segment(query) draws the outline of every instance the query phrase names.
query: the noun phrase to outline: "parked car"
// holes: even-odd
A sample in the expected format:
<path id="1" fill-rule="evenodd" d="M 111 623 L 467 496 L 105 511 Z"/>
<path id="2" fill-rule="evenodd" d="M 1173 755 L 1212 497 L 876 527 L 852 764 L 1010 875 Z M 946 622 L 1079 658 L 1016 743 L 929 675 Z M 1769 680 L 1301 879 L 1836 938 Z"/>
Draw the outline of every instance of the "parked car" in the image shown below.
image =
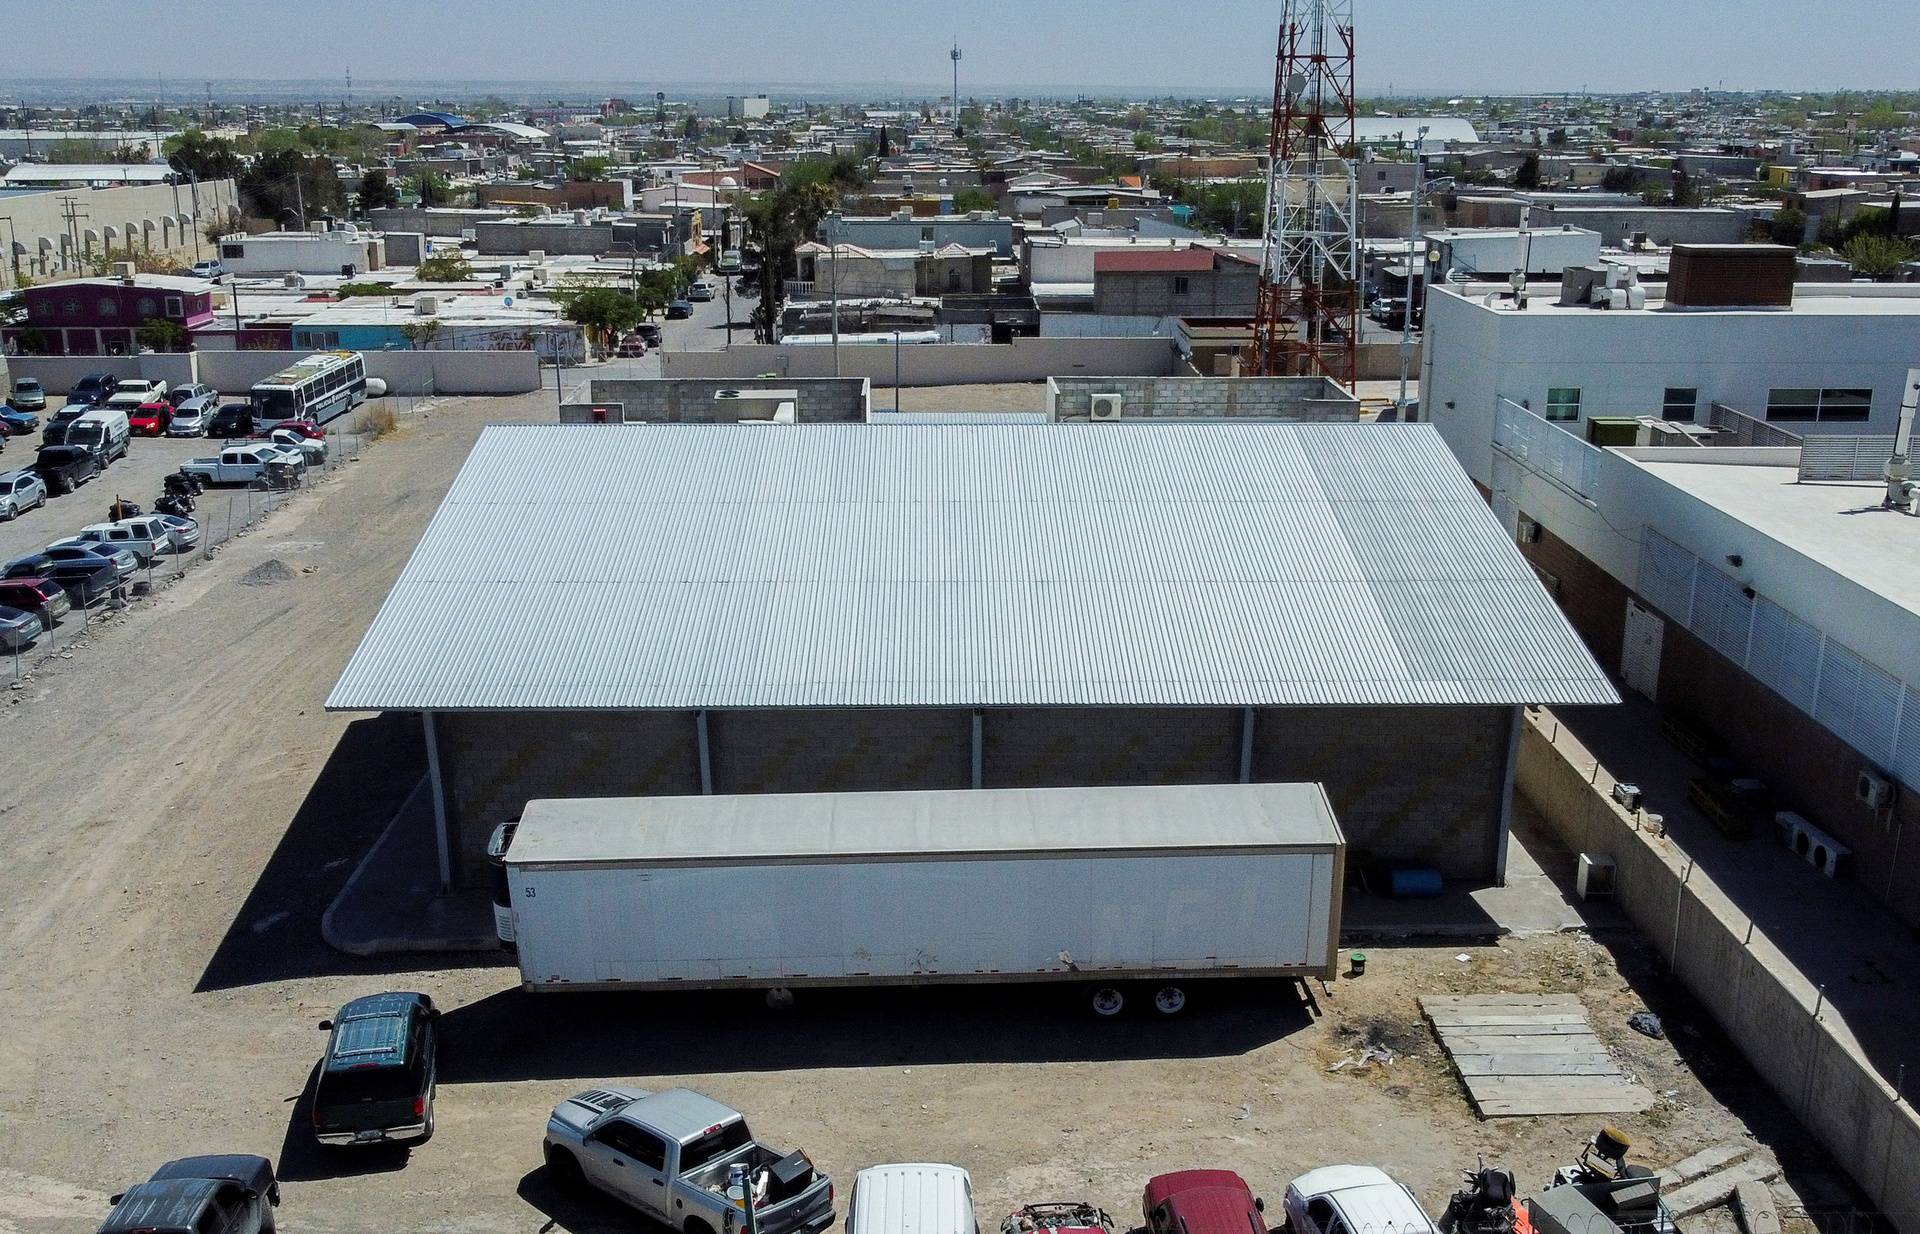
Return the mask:
<path id="1" fill-rule="evenodd" d="M 157 437 L 165 434 L 169 428 L 173 412 L 173 405 L 164 399 L 141 404 L 128 418 L 130 434 Z"/>
<path id="2" fill-rule="evenodd" d="M 0 473 L 0 519 L 11 520 L 27 510 L 45 505 L 48 497 L 47 487 L 39 475 L 29 469 Z"/>
<path id="3" fill-rule="evenodd" d="M 676 299 L 668 303 L 665 313 L 666 319 L 686 319 L 692 316 L 692 304 L 686 299 Z"/>
<path id="4" fill-rule="evenodd" d="M 66 444 L 66 434 L 71 424 L 84 414 L 93 409 L 94 404 L 70 402 L 49 416 L 42 430 L 41 445 L 55 445 Z"/>
<path id="5" fill-rule="evenodd" d="M 121 397 L 138 396 L 139 402 L 165 397 L 169 388 L 168 382 L 156 379 L 131 378 L 118 380 L 107 400 Z"/>
<path id="6" fill-rule="evenodd" d="M 688 1234 L 714 1234 L 734 1228 L 738 1210 L 725 1194 L 732 1166 L 744 1166 L 757 1193 L 765 1186 L 754 1212 L 758 1234 L 817 1234 L 834 1223 L 832 1182 L 802 1152 L 789 1153 L 757 1143 L 741 1113 L 691 1090 L 680 1088 L 654 1093 L 634 1088 L 600 1087 L 583 1092 L 559 1104 L 550 1117 L 543 1145 L 547 1167 L 563 1187 L 593 1186 L 653 1219 Z"/>
<path id="7" fill-rule="evenodd" d="M 71 386 L 66 397 L 68 407 L 82 407 L 103 402 L 113 393 L 118 384 L 118 377 L 112 371 L 97 371 L 86 374 Z"/>
<path id="8" fill-rule="evenodd" d="M 59 584 L 75 607 L 85 607 L 112 597 L 120 591 L 122 585 L 117 569 L 111 561 L 100 560 L 97 564 L 80 561 L 57 561 L 42 554 L 36 554 L 9 562 L 0 575 L 7 578 L 44 579 Z"/>
<path id="9" fill-rule="evenodd" d="M 327 460 L 328 448 L 324 435 L 311 435 L 283 425 L 272 430 L 265 439 L 270 443 L 279 446 L 284 450 L 298 451 L 309 468 L 323 466 Z"/>
<path id="10" fill-rule="evenodd" d="M 14 407 L 10 405 L 0 406 L 0 435 L 18 436 L 31 433 L 39 428 L 41 421 L 38 415 Z M 0 444 L 4 444 L 3 437 L 0 437 Z"/>
<path id="11" fill-rule="evenodd" d="M 428 995 L 409 992 L 389 992 L 356 999 L 343 1006 L 333 1019 L 319 1023 L 331 1034 L 318 1071 L 312 1105 L 312 1127 L 320 1144 L 336 1146 L 431 1140 L 434 1130 L 434 1104 L 437 1062 L 438 1013 Z"/>
<path id="12" fill-rule="evenodd" d="M 639 358 L 645 356 L 647 349 L 645 341 L 635 334 L 621 340 L 616 350 L 616 356 L 620 358 Z"/>
<path id="13" fill-rule="evenodd" d="M 146 1181 L 110 1198 L 113 1209 L 99 1229 L 100 1234 L 270 1234 L 275 1228 L 275 1211 L 281 1195 L 271 1162 L 262 1157 L 235 1154 L 184 1158 L 164 1164 Z"/>
<path id="14" fill-rule="evenodd" d="M 691 302 L 709 302 L 715 299 L 715 290 L 712 284 L 701 281 L 689 283 L 685 293 L 685 299 Z"/>
<path id="15" fill-rule="evenodd" d="M 256 436 L 265 438 L 282 431 L 295 433 L 307 439 L 325 441 L 325 429 L 311 420 L 301 419 L 284 419 L 257 430 Z"/>
<path id="16" fill-rule="evenodd" d="M 170 406 L 176 409 L 189 400 L 203 398 L 217 398 L 217 392 L 210 386 L 204 383 L 192 382 L 172 386 L 166 393 L 165 397 Z"/>
<path id="17" fill-rule="evenodd" d="M 78 538 L 129 549 L 137 555 L 143 564 L 150 562 L 156 556 L 170 550 L 173 540 L 164 525 L 151 515 L 141 515 L 115 521 L 88 525 L 78 533 Z"/>
<path id="18" fill-rule="evenodd" d="M 200 543 L 202 530 L 196 520 L 188 516 L 165 514 L 151 515 L 165 525 L 173 542 L 175 553 L 188 553 Z"/>
<path id="19" fill-rule="evenodd" d="M 1294 1234 L 1437 1234 L 1437 1229 L 1409 1188 L 1372 1166 L 1334 1165 L 1311 1170 L 1289 1182 L 1284 1199 L 1286 1219 Z"/>
<path id="20" fill-rule="evenodd" d="M 295 479 L 304 468 L 304 455 L 270 442 L 252 442 L 226 448 L 218 455 L 191 459 L 181 464 L 179 470 L 191 476 L 199 476 L 209 484 L 250 484 L 256 481 L 270 481 L 274 479 L 273 465 L 280 464 L 292 467 Z"/>
<path id="21" fill-rule="evenodd" d="M 644 322 L 635 327 L 633 333 L 639 336 L 649 347 L 656 348 L 661 346 L 663 338 L 663 332 L 659 323 L 651 322 Z"/>
<path id="22" fill-rule="evenodd" d="M 113 566 L 119 579 L 123 581 L 133 576 L 143 564 L 141 559 L 131 548 L 118 546 L 78 537 L 67 537 L 45 546 L 39 555 L 54 561 L 69 563 L 75 562 L 91 565 L 103 561 Z"/>
<path id="23" fill-rule="evenodd" d="M 194 263 L 189 269 L 190 276 L 218 282 L 224 275 L 225 271 L 221 262 L 217 260 L 203 260 Z"/>
<path id="24" fill-rule="evenodd" d="M 979 1234 L 970 1177 L 965 1169 L 949 1164 L 913 1163 L 881 1165 L 861 1170 L 855 1177 L 845 1222 L 846 1234 Z"/>
<path id="25" fill-rule="evenodd" d="M 1114 1234 L 1115 1222 L 1105 1211 L 1086 1201 L 1052 1201 L 1025 1205 L 1011 1213 L 1002 1223 L 1001 1234 Z"/>
<path id="26" fill-rule="evenodd" d="M 82 447 L 63 445 L 46 445 L 38 451 L 33 469 L 43 481 L 49 494 L 58 495 L 72 492 L 95 477 L 99 471 L 97 459 L 91 450 Z"/>
<path id="27" fill-rule="evenodd" d="M 29 645 L 45 633 L 45 627 L 40 618 L 31 612 L 6 606 L 0 604 L 0 646 L 11 651 L 17 651 Z"/>
<path id="28" fill-rule="evenodd" d="M 71 603 L 64 589 L 53 580 L 28 576 L 16 578 L 0 578 L 0 604 L 32 613 L 39 618 L 45 628 L 51 629 L 71 611 Z"/>
<path id="29" fill-rule="evenodd" d="M 110 399 L 106 406 L 91 408 L 68 426 L 64 444 L 87 449 L 93 452 L 102 470 L 127 453 L 131 432 L 130 418 L 124 409 L 116 407 Z"/>
<path id="30" fill-rule="evenodd" d="M 16 410 L 26 412 L 37 412 L 44 411 L 46 407 L 46 394 L 42 383 L 37 379 L 29 377 L 19 377 L 14 382 L 8 405 Z"/>
<path id="31" fill-rule="evenodd" d="M 206 434 L 217 404 L 217 395 L 205 394 L 187 399 L 175 406 L 166 429 L 166 435 L 170 437 L 198 437 Z"/>
<path id="32" fill-rule="evenodd" d="M 1254 1196 L 1248 1184 L 1236 1173 L 1227 1170 L 1195 1169 L 1160 1175 L 1148 1181 L 1143 1194 L 1143 1213 L 1147 1234 L 1266 1234 L 1263 1201 Z M 1374 1234 L 1370 1232 L 1354 1231 L 1350 1234 Z"/>
<path id="33" fill-rule="evenodd" d="M 249 436 L 254 432 L 255 421 L 253 404 L 246 402 L 218 404 L 207 423 L 205 436 L 214 437 L 236 438 Z"/>

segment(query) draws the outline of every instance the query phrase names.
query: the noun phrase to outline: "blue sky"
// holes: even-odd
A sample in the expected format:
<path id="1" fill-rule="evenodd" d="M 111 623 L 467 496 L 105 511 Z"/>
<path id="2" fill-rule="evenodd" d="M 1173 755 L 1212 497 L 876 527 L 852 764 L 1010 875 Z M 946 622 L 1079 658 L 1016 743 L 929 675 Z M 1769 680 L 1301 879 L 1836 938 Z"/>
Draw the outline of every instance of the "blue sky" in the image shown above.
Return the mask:
<path id="1" fill-rule="evenodd" d="M 242 78 L 389 79 L 702 83 L 755 88 L 899 83 L 904 92 L 935 93 L 950 76 L 946 50 L 956 36 L 964 50 L 961 91 L 1051 90 L 1101 92 L 1258 87 L 1270 79 L 1277 0 L 511 0 L 0 0 L 9 72 L 17 77 L 165 77 L 176 83 Z M 1794 89 L 1919 88 L 1920 0 L 1432 0 L 1355 0 L 1360 92 L 1373 97 L 1395 90 L 1681 89 L 1697 85 Z"/>

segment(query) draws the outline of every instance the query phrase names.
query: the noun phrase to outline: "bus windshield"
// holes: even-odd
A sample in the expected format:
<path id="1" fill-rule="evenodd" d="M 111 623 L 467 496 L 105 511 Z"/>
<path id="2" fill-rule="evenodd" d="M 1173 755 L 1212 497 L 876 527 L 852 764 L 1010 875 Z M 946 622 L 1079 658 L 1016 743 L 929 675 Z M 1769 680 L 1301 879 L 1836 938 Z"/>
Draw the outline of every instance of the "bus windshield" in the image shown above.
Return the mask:
<path id="1" fill-rule="evenodd" d="M 257 418 L 268 422 L 296 418 L 299 413 L 299 405 L 294 391 L 285 389 L 255 389 L 254 395 L 257 411 Z"/>

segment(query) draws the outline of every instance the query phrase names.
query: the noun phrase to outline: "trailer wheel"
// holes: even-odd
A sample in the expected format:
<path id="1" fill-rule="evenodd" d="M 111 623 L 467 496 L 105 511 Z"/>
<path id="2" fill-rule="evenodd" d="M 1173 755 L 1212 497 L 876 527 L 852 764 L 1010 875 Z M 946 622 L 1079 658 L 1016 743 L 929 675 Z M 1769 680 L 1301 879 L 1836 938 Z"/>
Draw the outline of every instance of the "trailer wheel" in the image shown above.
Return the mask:
<path id="1" fill-rule="evenodd" d="M 1187 1002 L 1187 997 L 1181 987 L 1173 985 L 1159 987 L 1153 997 L 1155 1009 L 1164 1016 L 1178 1015 L 1184 1008 Z"/>
<path id="2" fill-rule="evenodd" d="M 775 1011 L 786 1011 L 793 1007 L 795 1000 L 795 996 L 791 988 L 781 987 L 771 987 L 765 993 L 765 1002 L 768 1008 Z"/>
<path id="3" fill-rule="evenodd" d="M 1117 987 L 1097 987 L 1091 995 L 1091 1006 L 1096 1015 L 1106 1018 L 1117 1016 L 1125 1005 L 1125 996 Z"/>

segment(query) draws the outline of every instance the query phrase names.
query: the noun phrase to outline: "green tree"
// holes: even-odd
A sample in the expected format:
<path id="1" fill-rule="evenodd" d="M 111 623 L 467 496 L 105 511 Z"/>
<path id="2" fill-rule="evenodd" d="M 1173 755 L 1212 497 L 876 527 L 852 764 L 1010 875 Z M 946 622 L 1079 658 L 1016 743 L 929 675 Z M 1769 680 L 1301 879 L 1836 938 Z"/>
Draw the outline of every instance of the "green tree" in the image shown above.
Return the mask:
<path id="1" fill-rule="evenodd" d="M 463 254 L 456 253 L 429 255 L 416 266 L 416 279 L 427 282 L 464 282 L 473 280 L 473 269 Z"/>
<path id="2" fill-rule="evenodd" d="M 164 319 L 149 318 L 137 329 L 136 338 L 141 346 L 156 352 L 177 352 L 185 350 L 188 334 L 185 328 L 178 324 Z"/>
<path id="3" fill-rule="evenodd" d="M 823 173 L 816 179 L 802 162 L 791 167 L 773 190 L 751 197 L 742 209 L 747 229 L 747 248 L 759 270 L 761 294 L 751 317 L 757 342 L 776 343 L 781 310 L 784 306 L 786 275 L 793 266 L 796 247 L 813 236 L 820 222 L 834 208 L 840 194 Z"/>
<path id="4" fill-rule="evenodd" d="M 1602 179 L 1602 188 L 1609 192 L 1620 193 L 1633 191 L 1638 184 L 1639 178 L 1637 171 L 1630 166 L 1619 165 L 1608 168 Z"/>
<path id="5" fill-rule="evenodd" d="M 967 187 L 957 190 L 953 195 L 953 209 L 958 213 L 969 213 L 975 211 L 997 211 L 998 205 L 992 194 L 981 188 Z"/>
<path id="6" fill-rule="evenodd" d="M 441 331 L 442 324 L 437 317 L 419 317 L 403 322 L 399 327 L 399 331 L 411 349 L 420 350 L 431 344 Z"/>
<path id="7" fill-rule="evenodd" d="M 202 232 L 208 243 L 217 245 L 226 236 L 245 233 L 246 227 L 245 216 L 237 208 L 229 207 L 223 215 L 217 213 L 207 221 L 203 228 Z"/>
<path id="8" fill-rule="evenodd" d="M 567 319 L 583 327 L 591 340 L 604 351 L 609 349 L 618 338 L 639 323 L 647 314 L 640 302 L 624 291 L 609 286 L 558 286 L 553 293 Z"/>
<path id="9" fill-rule="evenodd" d="M 542 177 L 541 173 L 534 167 L 523 165 L 515 169 L 516 179 L 522 181 L 539 181 Z"/>
<path id="10" fill-rule="evenodd" d="M 284 148 L 261 153 L 242 173 L 238 186 L 243 206 L 250 215 L 279 222 L 298 213 L 303 203 L 306 217 L 340 211 L 344 204 L 344 195 L 332 159 L 302 154 L 298 149 Z"/>
<path id="11" fill-rule="evenodd" d="M 568 165 L 568 178 L 577 182 L 588 182 L 601 179 L 612 166 L 611 160 L 604 157 L 590 156 L 573 159 Z"/>
<path id="12" fill-rule="evenodd" d="M 67 165 L 104 162 L 108 155 L 101 143 L 75 138 L 66 138 L 53 142 L 44 152 L 46 163 Z"/>
<path id="13" fill-rule="evenodd" d="M 1767 225 L 1770 239 L 1775 243 L 1797 247 L 1804 243 L 1808 217 L 1804 211 L 1793 207 L 1785 207 L 1775 213 Z"/>
<path id="14" fill-rule="evenodd" d="M 244 162 L 229 140 L 209 136 L 201 130 L 191 129 L 167 139 L 163 146 L 169 164 L 175 171 L 196 177 L 201 181 L 237 178 L 243 170 Z"/>
<path id="15" fill-rule="evenodd" d="M 1515 173 L 1514 183 L 1517 188 L 1530 189 L 1537 188 L 1541 181 L 1541 161 L 1538 154 L 1530 152 L 1524 156 Z"/>
<path id="16" fill-rule="evenodd" d="M 1132 141 L 1134 149 L 1141 152 L 1150 152 L 1158 149 L 1160 144 L 1158 140 L 1153 134 L 1142 131 L 1134 134 Z"/>
<path id="17" fill-rule="evenodd" d="M 363 282 L 346 282 L 339 285 L 335 290 L 336 297 L 340 299 L 359 297 L 378 297 L 392 294 L 392 288 L 386 283 L 361 281 Z"/>
<path id="18" fill-rule="evenodd" d="M 375 209 L 396 207 L 400 204 L 399 195 L 384 168 L 374 168 L 363 174 L 358 195 L 359 210 L 364 214 Z"/>
<path id="19" fill-rule="evenodd" d="M 1839 253 L 1858 273 L 1877 279 L 1892 275 L 1904 263 L 1913 259 L 1914 251 L 1908 243 L 1896 237 L 1861 232 L 1845 242 Z"/>
<path id="20" fill-rule="evenodd" d="M 447 205 L 452 200 L 452 190 L 445 177 L 436 172 L 426 171 L 412 181 L 413 190 L 418 197 L 421 205 L 425 207 L 435 207 Z"/>

